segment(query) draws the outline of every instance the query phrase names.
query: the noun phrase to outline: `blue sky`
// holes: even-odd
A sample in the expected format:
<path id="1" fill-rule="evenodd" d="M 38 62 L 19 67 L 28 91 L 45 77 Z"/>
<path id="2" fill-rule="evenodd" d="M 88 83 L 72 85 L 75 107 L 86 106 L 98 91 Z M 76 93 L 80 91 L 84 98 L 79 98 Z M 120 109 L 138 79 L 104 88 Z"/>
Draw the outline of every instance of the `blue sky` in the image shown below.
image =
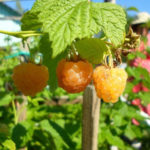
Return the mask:
<path id="1" fill-rule="evenodd" d="M 142 11 L 146 11 L 146 12 L 150 13 L 150 0 L 116 0 L 117 4 L 118 4 L 124 7 L 130 7 L 132 6 L 137 7 L 140 12 Z M 29 10 L 32 6 L 35 0 L 21 0 L 22 8 L 23 6 L 24 10 Z M 14 8 L 16 8 L 15 6 L 15 2 L 11 2 L 13 1 L 5 3 Z M 98 2 L 103 2 L 103 0 L 93 0 L 91 1 Z"/>

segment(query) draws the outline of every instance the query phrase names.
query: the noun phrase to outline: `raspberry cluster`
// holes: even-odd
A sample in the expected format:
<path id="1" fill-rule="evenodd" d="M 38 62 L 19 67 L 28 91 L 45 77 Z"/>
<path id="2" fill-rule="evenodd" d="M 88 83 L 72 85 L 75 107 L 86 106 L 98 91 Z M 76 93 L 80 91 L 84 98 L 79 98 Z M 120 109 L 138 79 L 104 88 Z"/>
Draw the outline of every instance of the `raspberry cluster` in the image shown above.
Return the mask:
<path id="1" fill-rule="evenodd" d="M 100 66 L 95 69 L 93 73 L 92 65 L 86 61 L 82 60 L 76 61 L 77 62 L 72 61 L 68 61 L 65 59 L 64 59 L 60 61 L 57 68 L 57 72 L 58 82 L 59 86 L 66 90 L 67 92 L 72 93 L 77 93 L 83 91 L 86 87 L 91 81 L 93 78 L 95 88 L 97 93 L 98 97 L 104 99 L 102 100 L 106 102 L 110 102 L 114 103 L 117 102 L 119 97 L 123 92 L 126 85 L 127 76 L 127 72 L 126 74 L 125 70 L 118 68 L 112 68 L 104 66 Z"/>

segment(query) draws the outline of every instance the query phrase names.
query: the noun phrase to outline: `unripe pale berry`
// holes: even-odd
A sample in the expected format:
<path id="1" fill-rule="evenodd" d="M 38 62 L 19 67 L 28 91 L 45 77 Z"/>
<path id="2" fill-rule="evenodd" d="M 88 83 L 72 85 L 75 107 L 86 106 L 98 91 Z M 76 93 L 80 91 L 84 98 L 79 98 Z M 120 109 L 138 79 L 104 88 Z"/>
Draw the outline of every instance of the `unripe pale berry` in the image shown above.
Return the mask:
<path id="1" fill-rule="evenodd" d="M 98 97 L 104 99 L 102 100 L 106 102 L 110 102 L 114 103 L 117 102 L 119 97 L 123 92 L 125 88 L 126 84 L 127 76 L 127 74 L 124 69 L 116 68 L 111 68 L 104 66 L 98 66 L 94 71 L 93 75 L 93 79 L 95 87 Z"/>

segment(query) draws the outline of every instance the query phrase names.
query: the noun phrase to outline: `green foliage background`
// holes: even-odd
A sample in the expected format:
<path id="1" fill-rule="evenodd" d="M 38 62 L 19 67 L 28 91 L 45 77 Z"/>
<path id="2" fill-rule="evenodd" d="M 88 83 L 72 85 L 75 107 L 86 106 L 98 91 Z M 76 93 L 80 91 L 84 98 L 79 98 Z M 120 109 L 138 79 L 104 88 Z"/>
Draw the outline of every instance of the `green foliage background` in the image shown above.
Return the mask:
<path id="1" fill-rule="evenodd" d="M 72 101 L 80 95 L 83 94 L 68 94 L 63 90 L 59 88 L 53 93 L 49 92 L 49 87 L 45 88 L 45 90 L 40 93 L 35 97 L 27 97 L 29 103 L 23 107 L 27 109 L 27 119 L 21 122 L 15 123 L 15 114 L 14 108 L 12 104 L 17 102 L 22 103 L 23 97 L 21 93 L 19 93 L 13 84 L 11 77 L 14 66 L 19 63 L 19 58 L 13 58 L 9 59 L 0 59 L 0 76 L 1 80 L 0 85 L 0 141 L 0 149 L 5 150 L 13 150 L 25 147 L 29 150 L 47 150 L 51 149 L 58 150 L 81 150 L 81 135 L 82 131 L 81 127 L 82 117 L 82 104 L 73 104 L 53 105 L 52 102 L 58 104 L 60 96 L 68 96 L 68 102 Z M 115 104 L 108 104 L 102 102 L 101 108 L 101 112 L 98 143 L 99 149 L 109 150 L 112 145 L 116 146 L 121 150 L 132 150 L 136 149 L 131 146 L 131 142 L 140 142 L 143 144 L 142 149 L 144 150 L 148 150 L 149 146 L 149 131 L 150 133 L 149 127 L 145 120 L 149 118 L 141 116 L 140 111 L 136 106 L 131 105 L 130 100 L 140 97 L 142 97 L 142 103 L 146 105 L 149 102 L 147 96 L 148 92 L 141 92 L 137 94 L 131 92 L 134 85 L 141 81 L 140 75 L 143 74 L 147 80 L 144 80 L 148 86 L 149 82 L 149 76 L 148 71 L 140 67 L 136 68 L 132 67 L 127 67 L 128 74 L 135 77 L 134 81 L 128 83 L 125 91 L 125 95 L 128 94 L 128 101 L 126 102 L 120 101 Z M 8 46 L 8 50 L 0 52 L 1 58 L 9 55 L 13 52 L 10 51 Z M 140 126 L 134 126 L 131 121 L 133 117 L 140 122 Z M 135 53 L 128 56 L 129 60 L 138 56 L 139 57 L 139 53 Z"/>
<path id="2" fill-rule="evenodd" d="M 108 39 L 115 48 L 123 43 L 125 36 L 125 31 L 126 19 L 124 10 L 119 5 L 100 3 L 88 3 L 87 0 L 37 0 L 32 9 L 26 13 L 22 19 L 22 30 L 27 30 L 42 31 L 38 34 L 41 35 L 37 42 L 30 50 L 31 54 L 42 53 L 43 59 L 43 64 L 48 67 L 50 75 L 49 86 L 47 87 L 35 97 L 27 97 L 28 103 L 24 105 L 23 109 L 27 109 L 27 117 L 23 122 L 18 122 L 18 119 L 20 112 L 16 112 L 16 105 L 23 102 L 24 97 L 14 86 L 11 78 L 13 67 L 20 63 L 19 62 L 18 58 L 6 59 L 2 59 L 6 56 L 12 53 L 9 46 L 5 51 L 0 51 L 0 112 L 0 149 L 5 150 L 14 150 L 26 147 L 29 150 L 81 150 L 81 138 L 82 104 L 70 104 L 58 105 L 59 97 L 68 95 L 68 102 L 72 101 L 82 93 L 74 95 L 66 93 L 63 89 L 57 88 L 56 67 L 59 60 L 65 57 L 71 46 L 74 41 L 80 55 L 95 64 L 102 60 L 104 54 L 108 52 L 108 46 L 106 42 Z M 149 143 L 144 141 L 149 140 L 149 127 L 145 120 L 148 118 L 140 115 L 139 109 L 131 104 L 131 100 L 140 97 L 145 105 L 148 103 L 149 92 L 145 93 L 133 94 L 132 89 L 135 84 L 141 81 L 141 73 L 145 78 L 144 84 L 149 87 L 150 77 L 148 72 L 142 68 L 137 68 L 127 67 L 128 76 L 134 76 L 135 78 L 133 83 L 128 83 L 125 92 L 129 99 L 125 102 L 121 101 L 115 104 L 107 104 L 102 102 L 99 132 L 98 145 L 99 149 L 109 150 L 112 145 L 116 146 L 121 150 L 132 150 L 136 149 L 130 144 L 133 142 L 142 142 L 142 150 L 148 150 Z M 106 39 L 95 39 L 91 37 L 95 34 L 99 32 L 102 29 Z M 140 122 L 140 126 L 134 126 L 131 121 L 133 117 Z M 134 58 L 138 56 L 143 56 L 139 54 L 135 54 L 128 59 Z M 90 48 L 87 48 L 87 45 L 90 44 Z M 21 32 L 21 36 L 26 32 Z M 82 50 L 86 48 L 86 52 Z"/>

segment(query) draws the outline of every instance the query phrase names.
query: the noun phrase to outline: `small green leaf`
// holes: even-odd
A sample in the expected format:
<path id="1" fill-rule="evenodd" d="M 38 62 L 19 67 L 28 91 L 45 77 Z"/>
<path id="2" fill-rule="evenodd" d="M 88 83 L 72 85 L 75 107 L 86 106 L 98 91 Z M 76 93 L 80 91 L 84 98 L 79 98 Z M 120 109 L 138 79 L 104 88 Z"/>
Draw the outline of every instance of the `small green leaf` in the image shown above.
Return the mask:
<path id="1" fill-rule="evenodd" d="M 12 95 L 7 92 L 0 92 L 0 106 L 8 105 L 13 99 Z"/>
<path id="2" fill-rule="evenodd" d="M 19 123 L 13 127 L 15 128 L 12 129 L 12 133 L 11 137 L 12 139 L 16 144 L 16 146 L 17 148 L 24 147 L 27 143 L 28 142 L 32 139 L 32 136 L 34 131 L 33 127 L 34 127 L 33 123 L 30 121 L 24 121 L 20 123 Z"/>
<path id="3" fill-rule="evenodd" d="M 144 54 L 140 52 L 135 52 L 137 53 L 132 53 L 128 54 L 127 58 L 128 56 L 128 60 L 132 60 L 137 57 L 139 57 L 145 59 L 146 58 L 145 54 Z"/>
<path id="4" fill-rule="evenodd" d="M 133 140 L 136 136 L 135 132 L 133 131 L 130 124 L 128 124 L 126 130 L 125 129 L 125 134 L 129 139 Z"/>
<path id="5" fill-rule="evenodd" d="M 113 121 L 114 119 L 114 125 L 117 126 L 121 126 L 125 124 L 124 120 L 122 116 L 118 114 L 117 113 L 115 117 L 114 115 Z"/>
<path id="6" fill-rule="evenodd" d="M 128 60 L 132 60 L 136 57 L 135 53 L 131 53 L 127 55 Z"/>
<path id="7" fill-rule="evenodd" d="M 38 19 L 37 13 L 38 14 L 37 12 L 33 12 L 27 11 L 29 12 L 26 12 L 23 16 L 21 20 L 22 24 L 21 28 L 23 29 L 21 30 L 30 30 L 28 29 L 33 30 L 40 29 L 42 25 L 42 24 Z"/>
<path id="8" fill-rule="evenodd" d="M 124 93 L 132 93 L 132 90 L 134 86 L 134 84 L 130 82 L 127 82 L 127 83 Z"/>
<path id="9" fill-rule="evenodd" d="M 150 76 L 148 71 L 144 68 L 140 67 L 129 67 L 128 66 L 127 71 L 129 75 L 129 76 L 133 76 L 134 77 L 138 80 L 141 80 L 141 76 L 143 76 L 145 80 L 150 80 Z"/>
<path id="10" fill-rule="evenodd" d="M 9 150 L 16 150 L 16 148 L 15 143 L 11 140 L 5 140 L 2 144 L 3 146 Z"/>
<path id="11" fill-rule="evenodd" d="M 133 125 L 132 126 L 130 122 L 127 126 L 127 128 L 125 130 L 125 134 L 129 139 L 133 140 L 135 138 L 143 136 L 142 135 L 141 131 L 140 130 L 137 126 Z"/>
<path id="12" fill-rule="evenodd" d="M 139 11 L 136 7 L 132 6 L 130 7 L 129 7 L 125 10 L 128 11 L 132 11 L 139 12 Z"/>
<path id="13" fill-rule="evenodd" d="M 136 52 L 136 56 L 142 58 L 142 59 L 146 59 L 146 55 L 140 52 Z"/>
<path id="14" fill-rule="evenodd" d="M 106 138 L 109 143 L 109 144 L 114 145 L 121 149 L 124 149 L 125 146 L 123 140 L 117 136 L 112 134 L 112 132 L 108 129 L 107 129 L 105 134 L 107 135 Z"/>
<path id="15" fill-rule="evenodd" d="M 76 46 L 77 50 L 82 58 L 87 59 L 88 61 L 92 63 L 97 64 L 101 63 L 102 60 L 104 55 L 108 50 L 108 49 L 105 42 L 99 39 L 95 38 L 90 38 L 92 39 L 84 39 L 79 41 L 75 43 L 75 48 Z"/>
<path id="16" fill-rule="evenodd" d="M 99 139 L 98 141 L 101 143 L 105 143 L 104 142 L 106 139 L 106 133 L 107 127 L 106 129 L 106 124 L 102 124 L 104 125 L 104 127 L 100 126 L 99 132 L 100 132 L 98 136 L 98 140 Z"/>
<path id="17" fill-rule="evenodd" d="M 145 106 L 146 105 L 150 103 L 150 92 L 145 92 L 141 94 L 140 95 L 141 100 L 142 98 L 142 102 Z"/>
<path id="18" fill-rule="evenodd" d="M 57 147 L 57 143 L 58 141 L 64 145 L 68 145 L 68 147 L 73 148 L 75 146 L 71 139 L 66 130 L 65 130 L 60 126 L 54 122 L 53 121 L 43 120 L 40 124 L 42 128 L 43 129 L 51 134 L 52 136 L 55 140 L 55 143 Z"/>

